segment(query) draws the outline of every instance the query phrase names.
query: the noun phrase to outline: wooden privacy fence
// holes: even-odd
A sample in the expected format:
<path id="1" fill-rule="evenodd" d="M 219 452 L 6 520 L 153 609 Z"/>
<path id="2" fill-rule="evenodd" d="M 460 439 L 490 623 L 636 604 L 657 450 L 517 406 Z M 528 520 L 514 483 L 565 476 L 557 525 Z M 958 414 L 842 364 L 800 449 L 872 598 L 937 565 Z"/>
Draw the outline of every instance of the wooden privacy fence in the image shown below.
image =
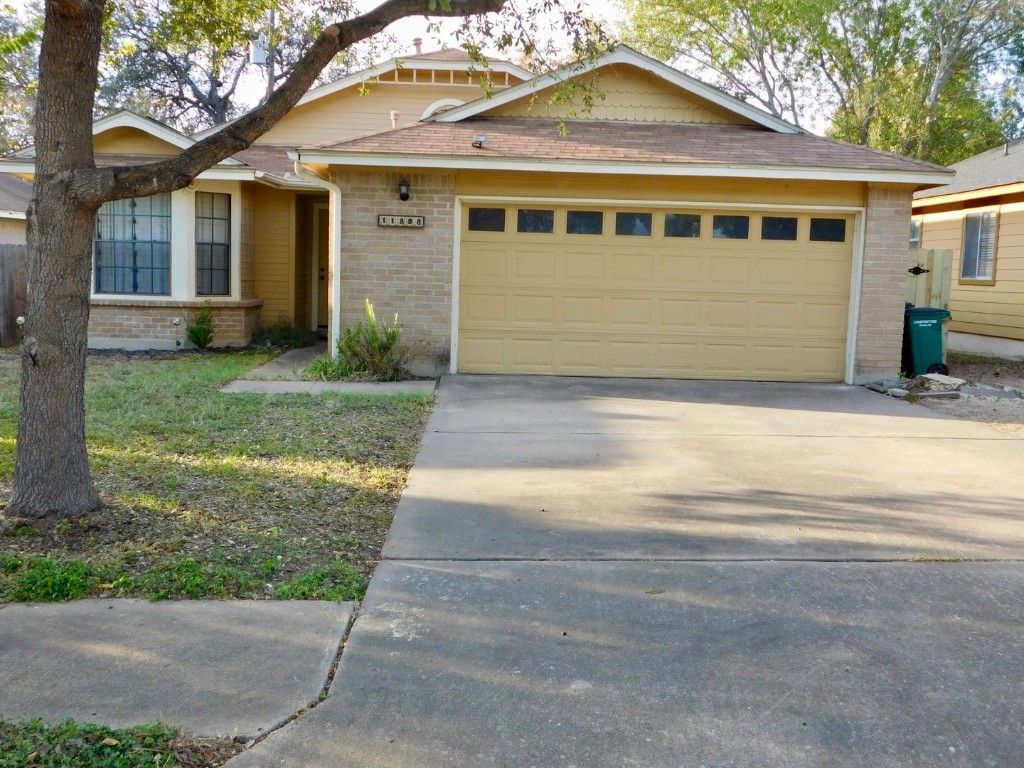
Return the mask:
<path id="1" fill-rule="evenodd" d="M 0 245 L 0 346 L 7 347 L 20 342 L 19 328 L 16 322 L 17 318 L 24 314 L 27 285 L 27 247 L 23 245 L 6 245 Z"/>
<path id="2" fill-rule="evenodd" d="M 918 307 L 949 308 L 951 282 L 952 250 L 930 250 L 911 249 L 909 263 L 906 301 Z"/>

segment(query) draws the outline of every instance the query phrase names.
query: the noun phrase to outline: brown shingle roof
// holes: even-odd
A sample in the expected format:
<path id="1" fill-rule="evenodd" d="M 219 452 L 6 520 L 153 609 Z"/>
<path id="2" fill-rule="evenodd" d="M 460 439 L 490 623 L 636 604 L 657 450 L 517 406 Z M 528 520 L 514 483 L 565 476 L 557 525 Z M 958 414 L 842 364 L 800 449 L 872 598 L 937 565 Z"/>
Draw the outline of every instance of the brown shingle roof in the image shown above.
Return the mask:
<path id="1" fill-rule="evenodd" d="M 889 171 L 894 172 L 933 172 L 945 170 L 941 166 L 807 134 L 783 134 L 754 126 L 618 122 L 600 120 L 566 122 L 567 135 L 560 135 L 558 121 L 538 118 L 471 118 L 455 123 L 429 122 L 307 148 L 350 153 L 420 155 L 589 162 L 620 162 L 760 166 Z M 471 144 L 476 133 L 488 136 L 483 148 L 477 149 Z"/>
<path id="2" fill-rule="evenodd" d="M 251 167 L 264 172 L 282 177 L 288 174 L 294 174 L 294 163 L 286 154 L 295 147 L 271 145 L 254 145 L 237 153 L 233 157 Z"/>
<path id="3" fill-rule="evenodd" d="M 956 177 L 949 185 L 917 193 L 914 199 L 924 199 L 1024 182 L 1024 140 L 1018 139 L 986 151 L 951 166 L 956 172 Z"/>
<path id="4" fill-rule="evenodd" d="M 22 179 L 5 174 L 0 173 L 0 210 L 25 213 L 32 196 L 32 185 Z"/>

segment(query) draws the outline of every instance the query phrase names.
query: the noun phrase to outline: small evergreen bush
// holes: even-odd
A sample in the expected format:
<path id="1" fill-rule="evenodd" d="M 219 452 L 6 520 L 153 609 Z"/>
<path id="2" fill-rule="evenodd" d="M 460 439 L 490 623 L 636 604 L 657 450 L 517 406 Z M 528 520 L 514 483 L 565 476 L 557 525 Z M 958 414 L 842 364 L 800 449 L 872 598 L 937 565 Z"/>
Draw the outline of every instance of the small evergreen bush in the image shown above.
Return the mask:
<path id="1" fill-rule="evenodd" d="M 189 341 L 197 348 L 201 350 L 206 349 L 213 340 L 216 329 L 216 327 L 211 306 L 207 303 L 196 317 L 194 323 L 186 326 L 186 335 Z"/>

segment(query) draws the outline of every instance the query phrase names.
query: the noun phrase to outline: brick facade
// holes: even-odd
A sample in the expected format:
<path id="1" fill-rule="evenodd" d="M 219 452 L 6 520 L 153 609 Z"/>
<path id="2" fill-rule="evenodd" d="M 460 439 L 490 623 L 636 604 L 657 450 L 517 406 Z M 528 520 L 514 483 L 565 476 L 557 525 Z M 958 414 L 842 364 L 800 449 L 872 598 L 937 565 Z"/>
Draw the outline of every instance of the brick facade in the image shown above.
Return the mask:
<path id="1" fill-rule="evenodd" d="M 913 187 L 905 185 L 869 185 L 867 191 L 867 206 L 863 265 L 854 381 L 858 383 L 885 377 L 894 377 L 900 369 L 909 248 L 909 232 Z"/>
<path id="2" fill-rule="evenodd" d="M 336 174 L 333 180 L 342 190 L 342 320 L 345 328 L 363 318 L 365 298 L 370 300 L 378 316 L 390 319 L 397 312 L 407 340 L 416 348 L 418 357 L 446 358 L 450 349 L 451 329 L 455 191 L 453 175 L 437 174 L 347 171 Z M 411 229 L 378 227 L 378 214 L 425 216 L 424 229 Z M 404 202 L 398 199 L 398 184 L 403 178 L 410 182 L 410 199 Z"/>
<path id="3" fill-rule="evenodd" d="M 205 305 L 206 301 L 191 301 L 183 302 L 166 300 L 144 301 L 130 300 L 92 300 L 88 333 L 90 348 L 157 349 L 189 348 L 185 333 L 186 326 L 192 322 Z M 247 346 L 250 342 L 256 329 L 261 303 L 258 299 L 239 302 L 211 301 L 216 326 L 213 347 Z M 174 326 L 174 318 L 181 318 L 181 324 Z"/>

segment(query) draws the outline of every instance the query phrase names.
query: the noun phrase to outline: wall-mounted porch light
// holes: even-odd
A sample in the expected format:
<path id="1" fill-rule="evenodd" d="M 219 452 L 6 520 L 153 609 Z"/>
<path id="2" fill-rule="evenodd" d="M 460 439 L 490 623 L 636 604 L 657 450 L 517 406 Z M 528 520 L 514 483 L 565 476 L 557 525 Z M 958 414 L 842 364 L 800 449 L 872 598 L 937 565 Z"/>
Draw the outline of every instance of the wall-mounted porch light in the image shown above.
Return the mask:
<path id="1" fill-rule="evenodd" d="M 405 201 L 409 200 L 410 194 L 410 184 L 407 179 L 402 179 L 399 183 L 398 188 L 399 196 L 400 200 Z"/>

